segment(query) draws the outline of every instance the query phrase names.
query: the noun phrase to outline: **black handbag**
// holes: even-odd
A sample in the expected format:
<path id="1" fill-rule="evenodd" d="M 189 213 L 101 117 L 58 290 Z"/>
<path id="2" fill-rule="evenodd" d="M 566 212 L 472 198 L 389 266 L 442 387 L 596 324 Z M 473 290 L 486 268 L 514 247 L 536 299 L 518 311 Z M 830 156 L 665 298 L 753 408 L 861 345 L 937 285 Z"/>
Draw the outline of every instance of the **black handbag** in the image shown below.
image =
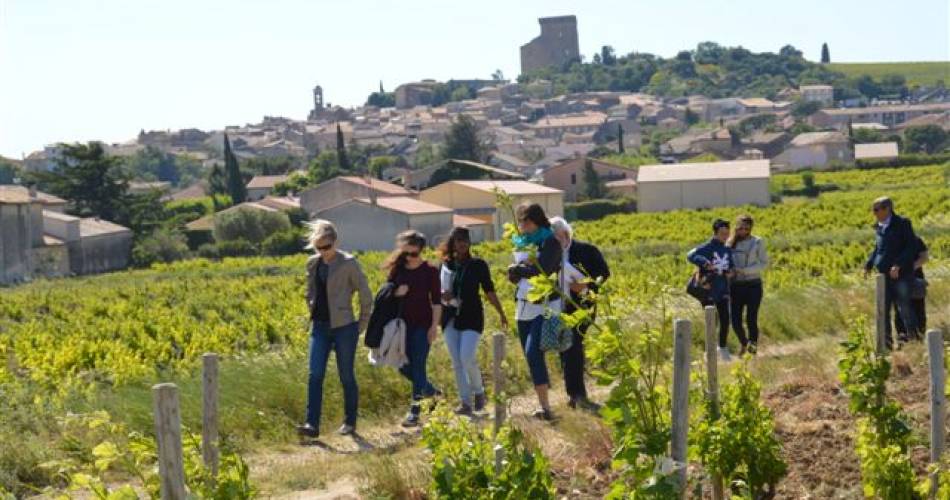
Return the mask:
<path id="1" fill-rule="evenodd" d="M 711 287 L 703 276 L 702 276 L 699 271 L 693 273 L 688 281 L 686 289 L 687 294 L 693 297 L 700 302 L 701 305 L 707 305 L 712 303 L 710 296 L 711 294 Z"/>

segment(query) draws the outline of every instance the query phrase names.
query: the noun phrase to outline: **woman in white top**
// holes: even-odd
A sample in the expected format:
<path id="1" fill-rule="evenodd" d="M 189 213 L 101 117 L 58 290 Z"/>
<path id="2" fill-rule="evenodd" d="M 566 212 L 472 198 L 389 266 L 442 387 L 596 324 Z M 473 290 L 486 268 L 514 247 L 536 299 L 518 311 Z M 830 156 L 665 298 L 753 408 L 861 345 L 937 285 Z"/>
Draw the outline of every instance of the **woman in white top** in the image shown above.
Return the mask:
<path id="1" fill-rule="evenodd" d="M 561 300 L 556 292 L 545 298 L 536 302 L 528 300 L 530 288 L 527 284 L 528 279 L 541 273 L 548 275 L 560 272 L 562 263 L 562 247 L 553 234 L 550 223 L 541 206 L 537 204 L 524 204 L 517 207 L 516 216 L 521 233 L 513 237 L 516 249 L 520 252 L 536 252 L 538 259 L 522 259 L 508 268 L 508 279 L 514 284 L 518 285 L 516 315 L 519 337 L 530 371 L 532 380 L 539 400 L 540 408 L 533 414 L 537 418 L 550 421 L 554 418 L 548 400 L 549 377 L 543 352 L 540 346 L 540 338 L 546 309 L 550 309 L 555 313 L 561 312 Z"/>

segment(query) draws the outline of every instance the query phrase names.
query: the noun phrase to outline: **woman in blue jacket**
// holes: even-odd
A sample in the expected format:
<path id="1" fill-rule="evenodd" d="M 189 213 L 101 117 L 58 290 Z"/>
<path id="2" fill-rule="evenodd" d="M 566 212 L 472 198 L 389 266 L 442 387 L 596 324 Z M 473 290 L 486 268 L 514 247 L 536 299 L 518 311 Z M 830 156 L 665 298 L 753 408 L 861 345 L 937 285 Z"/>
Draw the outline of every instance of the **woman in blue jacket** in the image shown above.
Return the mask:
<path id="1" fill-rule="evenodd" d="M 730 323 L 729 302 L 729 280 L 734 276 L 735 264 L 731 249 L 725 245 L 730 236 L 730 223 L 722 219 L 717 219 L 713 224 L 713 237 L 707 242 L 698 246 L 690 251 L 687 257 L 688 261 L 699 268 L 700 277 L 710 286 L 710 300 L 717 310 L 719 321 L 719 353 L 722 361 L 730 361 L 731 356 L 727 346 L 727 340 Z M 740 356 L 745 353 L 748 341 L 743 332 L 736 331 L 741 345 Z"/>

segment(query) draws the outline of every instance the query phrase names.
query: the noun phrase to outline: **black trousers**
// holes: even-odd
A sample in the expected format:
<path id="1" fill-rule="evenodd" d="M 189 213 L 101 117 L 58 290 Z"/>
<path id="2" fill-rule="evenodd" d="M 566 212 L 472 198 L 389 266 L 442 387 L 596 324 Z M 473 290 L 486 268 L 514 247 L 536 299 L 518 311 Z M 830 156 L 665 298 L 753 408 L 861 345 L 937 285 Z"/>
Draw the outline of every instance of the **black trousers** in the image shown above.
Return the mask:
<path id="1" fill-rule="evenodd" d="M 727 347 L 727 342 L 730 325 L 730 299 L 726 297 L 715 303 L 715 305 L 719 322 L 719 346 L 723 348 Z M 737 331 L 737 336 L 740 342 L 744 346 L 748 342 L 743 332 Z"/>
<path id="2" fill-rule="evenodd" d="M 758 315 L 763 296 L 763 285 L 761 280 L 746 282 L 733 282 L 730 289 L 731 313 L 732 326 L 741 342 L 746 338 L 746 332 L 743 325 L 743 312 L 745 309 L 745 322 L 748 328 L 748 339 L 753 343 L 757 343 L 759 338 Z"/>
<path id="3" fill-rule="evenodd" d="M 919 332 L 925 332 L 926 330 L 927 319 L 926 312 L 926 299 L 915 299 L 911 298 L 911 308 L 916 319 Z M 896 302 L 895 304 L 895 316 L 894 325 L 899 337 L 903 338 L 907 338 L 907 330 L 900 314 L 896 309 Z"/>
<path id="4" fill-rule="evenodd" d="M 885 293 L 885 323 L 886 345 L 891 348 L 893 342 L 892 337 L 892 311 L 898 313 L 894 316 L 899 317 L 905 330 L 904 334 L 900 336 L 900 340 L 917 339 L 920 335 L 920 326 L 912 304 L 911 296 L 913 283 L 913 278 L 902 277 L 896 280 L 887 275 Z"/>
<path id="5" fill-rule="evenodd" d="M 560 353 L 560 358 L 564 379 L 566 392 L 571 399 L 587 399 L 587 393 L 584 381 L 585 369 L 585 354 L 583 340 L 589 327 L 589 324 L 573 330 L 573 341 L 571 347 L 567 350 Z"/>

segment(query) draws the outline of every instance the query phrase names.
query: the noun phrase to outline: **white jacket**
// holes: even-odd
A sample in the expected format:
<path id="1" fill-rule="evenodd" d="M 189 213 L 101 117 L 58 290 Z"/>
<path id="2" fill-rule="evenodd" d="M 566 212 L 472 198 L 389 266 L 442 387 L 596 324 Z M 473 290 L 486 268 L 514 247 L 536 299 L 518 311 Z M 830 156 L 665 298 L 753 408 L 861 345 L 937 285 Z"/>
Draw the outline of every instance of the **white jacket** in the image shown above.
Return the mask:
<path id="1" fill-rule="evenodd" d="M 390 366 L 396 368 L 400 368 L 408 363 L 406 351 L 406 323 L 400 318 L 395 318 L 387 323 L 384 327 L 382 339 L 378 348 L 370 349 L 368 356 L 370 364 L 376 366 Z"/>

